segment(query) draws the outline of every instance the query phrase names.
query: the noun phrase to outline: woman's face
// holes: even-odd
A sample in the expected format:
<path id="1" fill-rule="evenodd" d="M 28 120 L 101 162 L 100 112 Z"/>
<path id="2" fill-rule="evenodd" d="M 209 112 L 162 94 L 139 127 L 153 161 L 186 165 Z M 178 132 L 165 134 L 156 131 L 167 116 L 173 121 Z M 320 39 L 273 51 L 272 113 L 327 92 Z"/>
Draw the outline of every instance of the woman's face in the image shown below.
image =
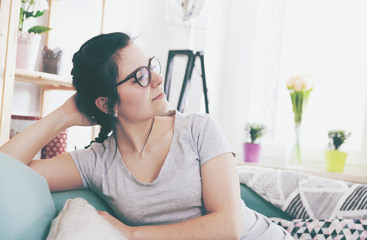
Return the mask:
<path id="1" fill-rule="evenodd" d="M 117 88 L 120 99 L 120 103 L 117 107 L 118 116 L 128 121 L 142 121 L 150 119 L 155 116 L 162 114 L 168 110 L 168 103 L 163 91 L 163 81 L 162 77 L 152 70 L 150 70 L 151 74 L 151 83 L 146 87 L 141 86 L 132 78 L 118 86 Z M 148 66 L 149 62 L 151 56 L 146 56 L 138 46 L 132 42 L 126 47 L 119 51 L 120 58 L 118 58 L 117 63 L 119 67 L 119 78 L 117 82 L 124 80 L 127 76 L 133 72 L 138 68 L 142 66 Z"/>

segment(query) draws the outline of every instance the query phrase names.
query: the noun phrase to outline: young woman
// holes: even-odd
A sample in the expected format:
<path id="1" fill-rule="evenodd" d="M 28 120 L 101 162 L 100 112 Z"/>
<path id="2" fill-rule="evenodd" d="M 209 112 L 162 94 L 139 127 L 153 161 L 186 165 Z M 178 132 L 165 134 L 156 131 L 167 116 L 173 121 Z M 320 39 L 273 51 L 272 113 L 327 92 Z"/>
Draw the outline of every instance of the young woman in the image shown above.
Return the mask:
<path id="1" fill-rule="evenodd" d="M 99 195 L 109 204 L 117 218 L 105 212 L 99 213 L 129 239 L 292 239 L 285 231 L 263 216 L 247 208 L 240 197 L 239 182 L 232 151 L 217 125 L 210 116 L 202 114 L 184 115 L 175 111 L 168 111 L 168 105 L 163 90 L 163 81 L 160 75 L 160 65 L 157 58 L 146 56 L 130 37 L 122 33 L 113 33 L 96 36 L 88 41 L 73 56 L 73 84 L 77 93 L 56 110 L 16 136 L 1 147 L 0 151 L 12 156 L 30 167 L 46 178 L 51 191 L 87 188 Z M 51 159 L 39 161 L 32 161 L 33 156 L 62 130 L 72 126 L 87 126 L 93 124 L 98 124 L 102 127 L 98 137 L 87 149 L 62 154 Z"/>

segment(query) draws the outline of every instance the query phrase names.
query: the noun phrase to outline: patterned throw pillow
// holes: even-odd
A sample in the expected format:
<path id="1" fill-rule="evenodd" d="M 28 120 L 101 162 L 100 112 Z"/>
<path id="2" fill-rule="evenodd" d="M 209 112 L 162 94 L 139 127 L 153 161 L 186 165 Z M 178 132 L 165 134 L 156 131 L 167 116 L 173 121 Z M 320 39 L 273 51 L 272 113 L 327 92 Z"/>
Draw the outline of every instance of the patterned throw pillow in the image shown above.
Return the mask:
<path id="1" fill-rule="evenodd" d="M 41 158 L 44 159 L 49 159 L 56 156 L 66 152 L 67 144 L 67 133 L 68 133 L 67 129 L 61 132 L 52 140 L 45 146 L 42 149 L 41 154 Z"/>
<path id="2" fill-rule="evenodd" d="M 358 239 L 363 240 L 367 239 L 367 220 L 351 219 L 341 219 L 327 220 L 307 219 L 309 220 L 297 219 L 292 221 L 288 221 L 280 218 L 270 218 L 273 222 L 281 226 L 286 230 L 296 239 L 304 240 L 309 239 L 328 240 L 332 240 L 336 239 L 341 240 L 356 240 Z"/>
<path id="3" fill-rule="evenodd" d="M 277 170 L 270 168 L 247 166 L 240 166 L 238 169 L 240 182 L 248 186 L 262 197 L 290 215 L 294 219 L 367 219 L 367 185 L 363 184 L 358 184 L 311 175 L 311 174 L 287 170 Z"/>

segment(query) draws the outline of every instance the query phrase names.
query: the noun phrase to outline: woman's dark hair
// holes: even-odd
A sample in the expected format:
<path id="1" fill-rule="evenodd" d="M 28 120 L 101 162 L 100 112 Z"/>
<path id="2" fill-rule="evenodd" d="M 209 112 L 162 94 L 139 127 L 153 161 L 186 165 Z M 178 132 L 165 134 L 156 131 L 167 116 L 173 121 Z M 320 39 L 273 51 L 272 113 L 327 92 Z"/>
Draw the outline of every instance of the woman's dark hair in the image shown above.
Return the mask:
<path id="1" fill-rule="evenodd" d="M 127 34 L 116 32 L 114 33 L 102 34 L 92 38 L 83 44 L 79 50 L 74 55 L 72 60 L 73 66 L 71 73 L 73 77 L 73 84 L 77 92 L 76 97 L 76 103 L 79 110 L 101 126 L 98 137 L 93 141 L 102 143 L 108 137 L 111 132 L 115 132 L 115 117 L 113 117 L 115 105 L 120 101 L 117 90 L 114 86 L 119 76 L 119 67 L 117 63 L 119 56 L 118 51 L 125 47 L 130 43 L 131 39 Z M 96 107 L 95 100 L 100 96 L 108 98 L 108 115 Z"/>

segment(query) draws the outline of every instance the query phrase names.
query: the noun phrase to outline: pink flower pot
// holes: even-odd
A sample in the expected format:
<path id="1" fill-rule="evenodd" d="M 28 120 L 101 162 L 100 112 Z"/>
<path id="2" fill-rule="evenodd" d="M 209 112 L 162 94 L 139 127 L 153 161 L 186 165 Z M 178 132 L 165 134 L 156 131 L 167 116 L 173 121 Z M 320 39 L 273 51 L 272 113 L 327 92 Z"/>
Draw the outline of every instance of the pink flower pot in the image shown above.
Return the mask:
<path id="1" fill-rule="evenodd" d="M 244 157 L 245 155 L 244 161 L 247 162 L 258 162 L 259 160 L 260 153 L 261 149 L 261 147 L 259 144 L 245 143 L 244 144 Z"/>

